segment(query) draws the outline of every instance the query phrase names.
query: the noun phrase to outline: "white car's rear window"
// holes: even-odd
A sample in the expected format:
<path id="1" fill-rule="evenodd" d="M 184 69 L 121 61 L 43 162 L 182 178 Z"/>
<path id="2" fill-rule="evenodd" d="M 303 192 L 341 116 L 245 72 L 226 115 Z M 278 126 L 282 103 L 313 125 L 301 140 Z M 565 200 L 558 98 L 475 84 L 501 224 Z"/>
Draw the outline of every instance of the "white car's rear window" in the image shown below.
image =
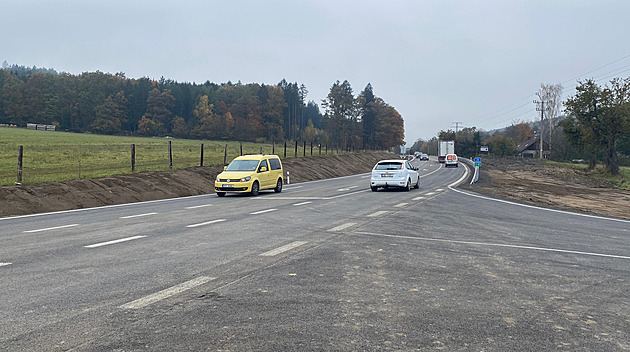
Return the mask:
<path id="1" fill-rule="evenodd" d="M 399 170 L 403 168 L 402 163 L 403 162 L 382 162 L 384 163 L 379 163 L 375 166 L 374 170 Z"/>

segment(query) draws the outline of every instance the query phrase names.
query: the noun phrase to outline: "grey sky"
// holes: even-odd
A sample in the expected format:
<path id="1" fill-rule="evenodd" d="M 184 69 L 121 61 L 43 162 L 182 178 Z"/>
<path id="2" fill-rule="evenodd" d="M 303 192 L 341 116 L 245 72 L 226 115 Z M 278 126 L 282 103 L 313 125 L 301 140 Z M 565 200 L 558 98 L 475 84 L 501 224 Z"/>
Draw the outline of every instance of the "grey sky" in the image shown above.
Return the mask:
<path id="1" fill-rule="evenodd" d="M 490 129 L 507 126 L 513 122 L 534 120 L 537 116 L 532 100 L 541 83 L 563 83 L 566 98 L 573 93 L 577 78 L 594 78 L 603 85 L 612 77 L 630 77 L 630 20 L 630 1 L 573 0 L 559 1 L 455 1 L 343 0 L 177 1 L 0 0 L 3 15 L 0 24 L 0 60 L 19 65 L 45 67 L 76 74 L 87 71 L 124 72 L 129 77 L 169 78 L 181 82 L 232 82 L 276 84 L 282 79 L 307 85 L 308 99 L 320 104 L 336 80 L 349 80 L 356 95 L 370 82 L 375 94 L 397 109 L 405 119 L 406 141 L 412 143 L 419 138 L 429 138 L 459 122 L 460 126 Z"/>

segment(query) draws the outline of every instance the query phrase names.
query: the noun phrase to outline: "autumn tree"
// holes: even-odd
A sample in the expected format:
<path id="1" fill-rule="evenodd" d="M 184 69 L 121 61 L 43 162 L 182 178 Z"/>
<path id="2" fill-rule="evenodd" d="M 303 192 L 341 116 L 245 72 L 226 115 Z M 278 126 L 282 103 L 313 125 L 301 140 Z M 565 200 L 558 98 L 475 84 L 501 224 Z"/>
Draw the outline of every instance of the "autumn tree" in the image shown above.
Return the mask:
<path id="1" fill-rule="evenodd" d="M 123 124 L 126 123 L 127 115 L 127 100 L 122 90 L 113 97 L 111 96 L 106 99 L 104 103 L 96 107 L 95 108 L 95 119 L 90 126 L 91 130 L 94 132 L 104 134 L 121 133 Z"/>
<path id="2" fill-rule="evenodd" d="M 590 79 L 579 83 L 576 89 L 576 94 L 565 101 L 566 112 L 570 115 L 562 123 L 564 132 L 572 143 L 577 144 L 581 143 L 587 145 L 592 156 L 591 160 L 595 160 L 594 156 L 598 153 L 602 153 L 606 161 L 606 166 L 612 175 L 617 175 L 619 171 L 618 143 L 630 132 L 630 78 L 624 79 L 617 78 L 611 81 L 609 86 L 604 86 L 603 88 Z"/>

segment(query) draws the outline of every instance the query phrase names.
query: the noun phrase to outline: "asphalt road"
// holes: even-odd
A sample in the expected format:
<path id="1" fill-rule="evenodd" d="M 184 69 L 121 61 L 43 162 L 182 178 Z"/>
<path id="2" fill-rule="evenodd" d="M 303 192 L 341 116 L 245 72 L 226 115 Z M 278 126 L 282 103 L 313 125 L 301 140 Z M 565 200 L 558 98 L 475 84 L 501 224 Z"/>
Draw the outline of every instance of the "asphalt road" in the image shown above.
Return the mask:
<path id="1" fill-rule="evenodd" d="M 283 193 L 263 192 L 257 197 L 231 195 L 221 198 L 210 195 L 11 218 L 0 218 L 0 351 L 363 351 L 367 350 L 528 351 L 558 350 L 621 351 L 630 350 L 630 221 L 580 215 L 502 202 L 465 193 L 449 186 L 462 177 L 465 167 L 446 169 L 433 160 L 426 162 L 414 161 L 421 173 L 421 189 L 369 191 L 369 174 L 285 186 Z"/>

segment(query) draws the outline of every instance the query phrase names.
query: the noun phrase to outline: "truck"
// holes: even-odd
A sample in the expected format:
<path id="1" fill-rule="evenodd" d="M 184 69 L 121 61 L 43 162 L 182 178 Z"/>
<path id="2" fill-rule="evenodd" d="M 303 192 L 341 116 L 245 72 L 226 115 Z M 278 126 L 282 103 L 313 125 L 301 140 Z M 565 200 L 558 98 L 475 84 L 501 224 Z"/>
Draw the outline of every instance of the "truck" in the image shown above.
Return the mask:
<path id="1" fill-rule="evenodd" d="M 446 141 L 442 140 L 438 140 L 438 160 L 440 163 L 444 163 L 447 154 L 455 154 L 455 150 L 454 147 L 455 143 L 454 140 Z"/>

